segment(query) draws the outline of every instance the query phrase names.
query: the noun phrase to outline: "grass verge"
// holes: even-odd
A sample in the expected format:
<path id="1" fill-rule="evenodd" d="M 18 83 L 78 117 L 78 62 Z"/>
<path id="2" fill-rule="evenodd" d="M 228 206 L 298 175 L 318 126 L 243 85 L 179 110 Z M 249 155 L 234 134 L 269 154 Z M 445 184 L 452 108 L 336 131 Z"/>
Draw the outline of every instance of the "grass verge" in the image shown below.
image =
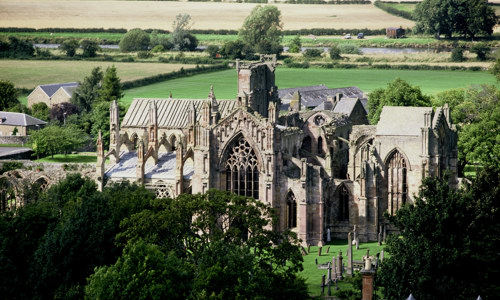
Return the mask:
<path id="1" fill-rule="evenodd" d="M 33 161 L 41 163 L 43 162 L 50 163 L 96 163 L 97 161 L 97 157 L 95 154 L 85 153 L 81 153 L 79 154 L 58 154 L 54 155 L 54 157 L 49 156 L 35 160 Z"/>

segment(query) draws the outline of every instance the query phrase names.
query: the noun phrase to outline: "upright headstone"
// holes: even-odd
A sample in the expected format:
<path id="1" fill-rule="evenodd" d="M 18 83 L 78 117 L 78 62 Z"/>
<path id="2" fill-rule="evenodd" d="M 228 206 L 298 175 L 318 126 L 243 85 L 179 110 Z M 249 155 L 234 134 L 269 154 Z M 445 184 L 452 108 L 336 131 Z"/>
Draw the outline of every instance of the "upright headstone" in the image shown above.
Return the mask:
<path id="1" fill-rule="evenodd" d="M 386 243 L 387 231 L 387 229 L 385 225 L 383 225 L 383 243 Z"/>
<path id="2" fill-rule="evenodd" d="M 356 250 L 359 250 L 359 238 L 357 237 L 355 238 Z"/>
<path id="3" fill-rule="evenodd" d="M 330 262 L 328 262 L 327 273 L 327 283 L 331 281 L 332 279 L 332 275 L 331 268 L 332 270 Z"/>
<path id="4" fill-rule="evenodd" d="M 329 227 L 327 230 L 327 242 L 330 242 L 331 240 L 331 232 Z"/>
<path id="5" fill-rule="evenodd" d="M 326 275 L 322 275 L 321 289 L 322 288 L 321 293 L 323 296 L 324 292 L 325 284 L 325 279 Z"/>
<path id="6" fill-rule="evenodd" d="M 329 247 L 328 245 L 326 253 L 328 254 L 330 249 L 330 245 Z"/>
<path id="7" fill-rule="evenodd" d="M 316 265 L 318 265 L 318 261 L 316 257 L 315 261 Z"/>
<path id="8" fill-rule="evenodd" d="M 354 225 L 353 232 L 354 236 L 353 237 L 355 242 L 358 238 L 357 226 L 355 225 Z"/>
<path id="9" fill-rule="evenodd" d="M 338 277 L 337 270 L 336 262 L 335 258 L 332 259 L 333 265 L 333 280 L 335 280 L 336 281 Z"/>
<path id="10" fill-rule="evenodd" d="M 342 251 L 339 251 L 339 253 L 337 257 L 337 264 L 338 274 L 339 278 L 342 278 L 343 274 L 343 262 Z"/>
<path id="11" fill-rule="evenodd" d="M 303 246 L 301 247 L 302 253 L 302 255 L 305 256 L 308 254 Z"/>
<path id="12" fill-rule="evenodd" d="M 378 246 L 381 246 L 382 245 L 381 236 L 381 232 L 379 232 L 378 235 Z"/>
<path id="13" fill-rule="evenodd" d="M 348 234 L 348 248 L 347 253 L 348 257 L 347 268 L 347 274 L 348 276 L 352 277 L 353 273 L 353 262 L 352 243 L 352 236 L 350 231 Z"/>
<path id="14" fill-rule="evenodd" d="M 384 250 L 381 250 L 380 255 L 380 263 L 382 263 L 384 259 Z"/>
<path id="15" fill-rule="evenodd" d="M 308 244 L 307 247 L 307 252 L 310 253 L 310 246 L 312 245 Z"/>
<path id="16" fill-rule="evenodd" d="M 319 248 L 318 246 L 318 256 L 321 256 L 322 249 L 321 245 Z"/>

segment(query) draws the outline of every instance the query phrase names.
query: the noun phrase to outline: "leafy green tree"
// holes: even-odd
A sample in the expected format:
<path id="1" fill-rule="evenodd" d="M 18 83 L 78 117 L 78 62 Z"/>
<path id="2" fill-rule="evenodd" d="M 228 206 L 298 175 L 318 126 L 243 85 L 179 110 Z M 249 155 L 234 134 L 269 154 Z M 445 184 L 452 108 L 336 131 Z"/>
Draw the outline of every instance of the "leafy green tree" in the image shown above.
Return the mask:
<path id="1" fill-rule="evenodd" d="M 456 62 L 462 62 L 466 59 L 465 58 L 463 54 L 464 51 L 462 47 L 457 46 L 452 50 L 451 57 L 451 61 Z"/>
<path id="2" fill-rule="evenodd" d="M 157 52 L 162 52 L 173 48 L 173 46 L 169 39 L 168 35 L 166 34 L 160 34 L 157 30 L 153 30 L 151 33 L 150 40 L 150 46 L 152 49 L 157 48 L 155 47 L 161 46 L 163 50 Z M 153 50 L 151 51 L 154 52 Z"/>
<path id="3" fill-rule="evenodd" d="M 99 93 L 100 97 L 99 98 L 101 101 L 110 102 L 121 99 L 123 96 L 122 85 L 118 76 L 116 67 L 114 65 L 107 68 L 102 82 L 102 87 Z"/>
<path id="4" fill-rule="evenodd" d="M 298 35 L 296 35 L 292 40 L 290 43 L 288 52 L 293 53 L 299 53 L 301 49 L 302 46 L 300 36 Z"/>
<path id="5" fill-rule="evenodd" d="M 209 45 L 205 51 L 208 53 L 211 58 L 216 58 L 219 53 L 219 46 L 213 45 Z"/>
<path id="6" fill-rule="evenodd" d="M 42 129 L 35 131 L 31 131 L 30 144 L 36 155 L 51 155 L 52 159 L 54 154 L 63 153 L 67 153 L 83 145 L 87 140 L 87 135 L 82 131 L 73 125 L 69 125 L 62 127 L 55 125 L 50 125 Z"/>
<path id="7" fill-rule="evenodd" d="M 0 110 L 3 111 L 7 110 L 11 107 L 17 104 L 19 104 L 19 101 L 17 97 L 17 92 L 13 83 L 9 81 L 5 80 L 0 80 Z"/>
<path id="8" fill-rule="evenodd" d="M 148 244 L 141 240 L 137 240 L 139 241 L 128 244 L 123 251 L 122 255 L 114 265 L 100 267 L 89 277 L 85 292 L 87 298 L 94 299 L 161 299 L 167 297 L 170 299 L 186 299 L 189 293 L 190 287 L 189 283 L 192 281 L 192 271 L 177 257 L 173 253 L 165 254 L 155 244 Z"/>
<path id="9" fill-rule="evenodd" d="M 190 22 L 191 18 L 189 14 L 178 14 L 173 22 L 173 30 L 170 36 L 169 40 L 172 45 L 174 50 L 181 51 L 194 51 L 198 45 L 198 41 L 196 37 L 189 33 L 190 26 Z"/>
<path id="10" fill-rule="evenodd" d="M 399 78 L 388 84 L 386 89 L 382 89 L 380 88 L 375 90 L 370 93 L 368 102 L 369 112 L 368 117 L 372 125 L 378 123 L 383 106 L 431 106 L 431 97 L 424 95 L 419 87 L 412 86 L 407 82 Z"/>
<path id="11" fill-rule="evenodd" d="M 314 58 L 321 57 L 322 53 L 323 52 L 319 49 L 306 49 L 308 50 L 304 51 L 303 56 L 306 58 Z"/>
<path id="12" fill-rule="evenodd" d="M 52 121 L 56 121 L 62 124 L 67 123 L 68 123 L 68 119 L 73 115 L 76 114 L 76 115 L 80 112 L 80 108 L 72 103 L 68 102 L 62 102 L 64 103 L 59 103 L 52 106 L 49 111 L 49 116 Z"/>
<path id="13" fill-rule="evenodd" d="M 33 57 L 35 50 L 32 43 L 28 41 L 19 39 L 14 36 L 10 36 L 7 38 L 7 42 L 0 41 L 0 57 L 19 58 L 26 58 Z"/>
<path id="14" fill-rule="evenodd" d="M 342 58 L 340 54 L 341 54 L 341 50 L 336 46 L 338 45 L 333 44 L 330 49 L 329 53 L 332 60 L 337 60 Z"/>
<path id="15" fill-rule="evenodd" d="M 85 77 L 83 82 L 79 83 L 78 87 L 74 90 L 72 95 L 71 102 L 81 108 L 83 111 L 88 112 L 91 110 L 92 105 L 99 97 L 99 92 L 101 88 L 101 82 L 103 79 L 103 73 L 100 67 L 95 67 L 91 72 L 89 76 Z"/>
<path id="16" fill-rule="evenodd" d="M 219 52 L 224 58 L 233 59 L 244 59 L 251 60 L 255 59 L 255 53 L 252 47 L 246 44 L 240 40 L 230 41 L 225 43 L 222 47 Z"/>
<path id="17" fill-rule="evenodd" d="M 454 123 L 457 124 L 459 131 L 458 141 L 459 159 L 459 172 L 467 164 L 473 164 L 477 163 L 494 165 L 499 163 L 498 157 L 500 153 L 499 142 L 500 138 L 498 132 L 500 125 L 499 92 L 495 86 L 489 85 L 483 85 L 479 87 L 472 87 L 468 89 L 456 89 L 438 93 L 434 101 L 434 105 L 441 106 L 448 102 L 450 109 L 450 114 Z"/>
<path id="18" fill-rule="evenodd" d="M 290 232 L 278 233 L 271 230 L 272 210 L 260 201 L 217 190 L 209 190 L 205 195 L 191 195 L 183 194 L 174 199 L 162 199 L 154 201 L 151 209 L 144 210 L 120 223 L 124 231 L 117 236 L 117 241 L 123 245 L 141 240 L 158 246 L 163 253 L 172 253 L 194 267 L 193 289 L 188 299 L 197 299 L 211 295 L 216 298 L 234 299 L 241 295 L 249 298 L 292 299 L 300 299 L 307 298 L 307 292 L 303 280 L 297 277 L 296 273 L 302 269 L 302 257 L 299 251 L 296 235 Z M 157 224 L 153 229 L 149 224 Z"/>
<path id="19" fill-rule="evenodd" d="M 483 43 L 475 43 L 477 44 L 473 44 L 470 50 L 470 52 L 475 53 L 477 57 L 478 60 L 482 61 L 486 60 L 489 53 L 491 49 L 487 44 Z"/>
<path id="20" fill-rule="evenodd" d="M 150 43 L 150 38 L 148 34 L 144 31 L 138 28 L 130 30 L 126 33 L 120 41 L 119 46 L 121 51 L 124 52 L 136 51 L 143 50 L 147 50 Z"/>
<path id="21" fill-rule="evenodd" d="M 40 103 L 35 103 L 31 108 L 32 112 L 32 116 L 41 120 L 48 121 L 50 113 L 49 112 L 49 108 L 46 104 L 45 102 L 38 102 Z"/>
<path id="22" fill-rule="evenodd" d="M 279 54 L 282 50 L 280 44 L 282 37 L 282 31 L 283 25 L 281 21 L 281 13 L 276 6 L 263 6 L 257 5 L 245 20 L 238 34 L 240 39 L 246 44 L 253 47 L 256 52 L 268 54 Z"/>
<path id="23" fill-rule="evenodd" d="M 477 35 L 484 34 L 491 35 L 493 31 L 493 27 L 497 24 L 498 18 L 492 8 L 488 6 L 488 2 L 481 0 L 425 0 L 416 5 L 414 15 L 416 22 L 417 31 L 435 34 L 438 38 L 440 34 L 444 34 L 449 38 L 455 33 L 474 38 Z"/>
<path id="24" fill-rule="evenodd" d="M 382 264 L 377 276 L 387 299 L 403 299 L 412 293 L 416 299 L 472 299 L 480 295 L 485 298 L 496 297 L 500 291 L 495 279 L 499 274 L 500 259 L 497 254 L 500 244 L 498 223 L 500 219 L 500 195 L 499 168 L 486 168 L 468 187 L 457 191 L 450 187 L 447 179 L 429 178 L 425 179 L 414 204 L 405 206 L 397 212 L 395 216 L 389 218 L 399 229 L 399 233 L 389 237 L 386 251 L 391 255 Z"/>
<path id="25" fill-rule="evenodd" d="M 489 72 L 494 75 L 498 83 L 499 81 L 500 83 L 500 58 L 497 58 L 494 64 L 489 68 Z"/>
<path id="26" fill-rule="evenodd" d="M 72 57 L 75 56 L 77 48 L 78 49 L 80 45 L 80 44 L 77 40 L 71 39 L 69 40 L 67 40 L 63 41 L 59 47 L 60 50 L 64 52 L 65 52 L 68 57 Z"/>
<path id="27" fill-rule="evenodd" d="M 80 46 L 83 50 L 83 52 L 82 56 L 85 57 L 89 58 L 94 57 L 96 56 L 96 52 L 100 49 L 98 44 L 97 43 L 97 42 L 90 40 L 84 39 L 80 41 Z"/>

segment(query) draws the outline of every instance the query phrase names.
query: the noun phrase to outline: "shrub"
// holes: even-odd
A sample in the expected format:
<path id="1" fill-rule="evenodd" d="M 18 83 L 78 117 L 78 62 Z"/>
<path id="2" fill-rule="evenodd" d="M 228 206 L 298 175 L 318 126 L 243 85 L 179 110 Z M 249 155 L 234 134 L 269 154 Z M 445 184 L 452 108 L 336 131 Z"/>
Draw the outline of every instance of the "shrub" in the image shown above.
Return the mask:
<path id="1" fill-rule="evenodd" d="M 483 43 L 476 43 L 471 47 L 470 52 L 474 53 L 477 55 L 477 59 L 481 61 L 482 61 L 486 60 L 489 53 L 491 49 L 487 44 Z"/>
<path id="2" fill-rule="evenodd" d="M 308 58 L 312 58 L 321 57 L 322 51 L 319 49 L 307 49 L 303 54 L 304 57 Z"/>
<path id="3" fill-rule="evenodd" d="M 334 43 L 330 49 L 329 53 L 332 60 L 337 60 L 342 58 L 340 54 L 341 53 L 339 48 Z"/>
<path id="4" fill-rule="evenodd" d="M 85 39 L 80 41 L 80 46 L 83 50 L 83 52 L 82 56 L 85 57 L 95 57 L 97 52 L 99 48 L 97 42 L 90 40 Z"/>
<path id="5" fill-rule="evenodd" d="M 128 56 L 123 58 L 120 60 L 123 62 L 134 62 L 135 60 L 132 56 Z"/>
<path id="6" fill-rule="evenodd" d="M 164 52 L 165 50 L 164 46 L 162 45 L 158 45 L 154 46 L 151 50 L 152 53 Z"/>
<path id="7" fill-rule="evenodd" d="M 5 162 L 3 163 L 1 168 L 0 169 L 0 175 L 8 171 L 14 170 L 16 169 L 20 169 L 24 168 L 24 167 L 23 163 L 13 161 L 15 162 Z"/>
<path id="8" fill-rule="evenodd" d="M 148 34 L 144 31 L 140 29 L 136 28 L 128 32 L 124 35 L 119 44 L 120 50 L 123 52 L 138 51 L 143 50 L 147 50 L 150 43 L 150 38 Z"/>
<path id="9" fill-rule="evenodd" d="M 60 50 L 64 52 L 65 52 L 68 57 L 73 57 L 76 53 L 77 48 L 78 50 L 79 45 L 78 41 L 73 39 L 69 39 L 71 40 L 67 40 L 63 41 L 59 47 Z"/>
<path id="10" fill-rule="evenodd" d="M 339 44 L 338 47 L 341 53 L 346 54 L 362 54 L 361 50 L 359 48 L 356 44 Z"/>
<path id="11" fill-rule="evenodd" d="M 147 59 L 151 57 L 152 57 L 151 53 L 147 51 L 140 51 L 137 53 L 137 57 L 140 59 Z"/>
<path id="12" fill-rule="evenodd" d="M 206 49 L 205 51 L 208 53 L 211 58 L 216 58 L 219 51 L 219 47 L 214 45 L 209 45 Z"/>
<path id="13" fill-rule="evenodd" d="M 461 62 L 465 60 L 465 58 L 463 54 L 464 51 L 463 48 L 457 46 L 452 50 L 451 57 L 451 61 L 454 62 Z"/>
<path id="14" fill-rule="evenodd" d="M 296 35 L 292 40 L 290 43 L 288 52 L 293 53 L 299 53 L 301 49 L 302 46 L 300 36 L 298 35 Z"/>

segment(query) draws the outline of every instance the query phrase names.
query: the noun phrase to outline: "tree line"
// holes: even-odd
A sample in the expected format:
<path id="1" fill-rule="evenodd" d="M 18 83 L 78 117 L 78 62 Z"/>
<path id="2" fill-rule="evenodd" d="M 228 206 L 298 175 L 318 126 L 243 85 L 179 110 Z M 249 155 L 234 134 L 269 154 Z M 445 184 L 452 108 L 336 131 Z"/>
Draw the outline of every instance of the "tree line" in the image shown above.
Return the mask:
<path id="1" fill-rule="evenodd" d="M 210 190 L 206 194 L 182 195 L 176 198 L 155 199 L 155 195 L 141 186 L 126 183 L 111 185 L 99 193 L 93 180 L 73 174 L 45 191 L 29 185 L 30 195 L 24 194 L 26 205 L 0 214 L 0 293 L 7 299 L 27 298 L 36 299 L 56 298 L 61 299 L 92 298 L 107 299 L 304 299 L 308 297 L 306 284 L 296 273 L 302 269 L 302 260 L 296 235 L 290 232 L 278 233 L 271 230 L 274 217 L 271 209 L 259 201 L 216 190 Z"/>

